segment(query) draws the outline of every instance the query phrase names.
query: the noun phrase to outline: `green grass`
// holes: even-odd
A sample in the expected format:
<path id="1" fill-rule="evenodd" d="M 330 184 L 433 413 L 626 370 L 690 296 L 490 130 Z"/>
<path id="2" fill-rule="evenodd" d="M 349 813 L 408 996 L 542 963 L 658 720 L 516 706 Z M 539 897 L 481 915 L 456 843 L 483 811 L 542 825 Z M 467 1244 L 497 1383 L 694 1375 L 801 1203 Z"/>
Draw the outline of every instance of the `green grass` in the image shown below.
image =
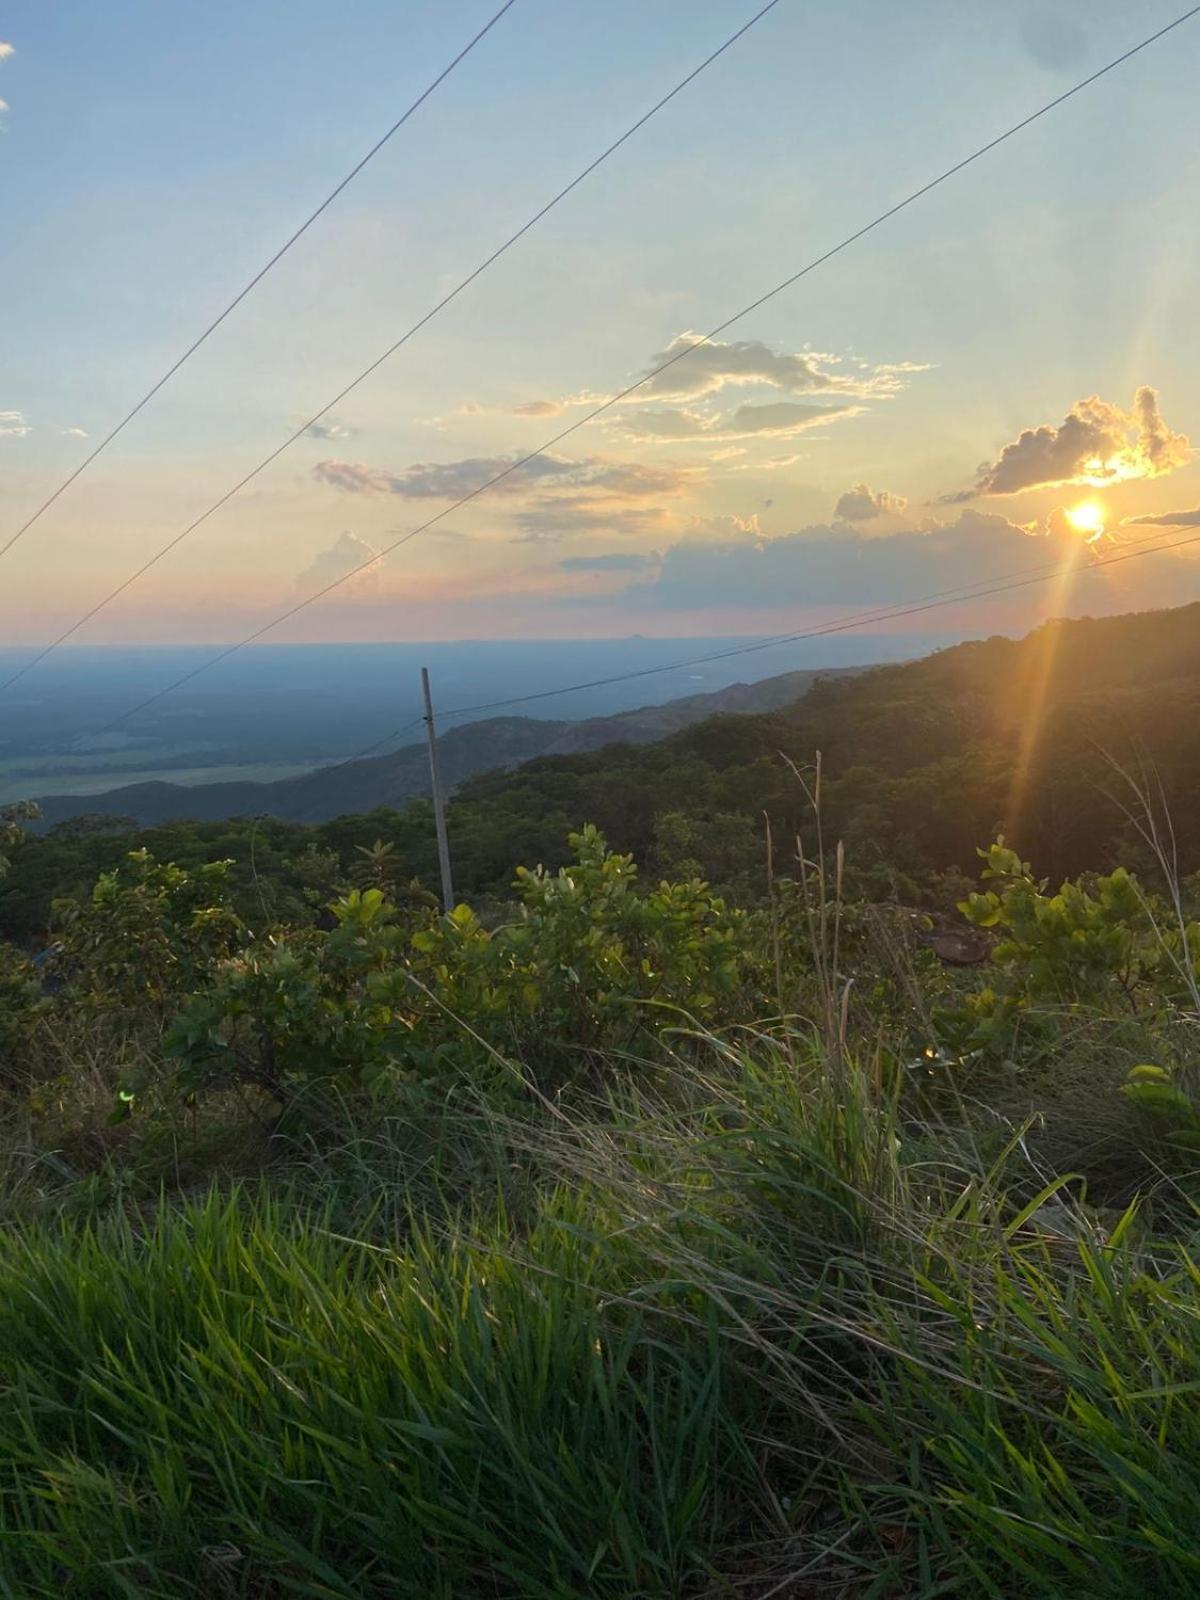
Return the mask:
<path id="1" fill-rule="evenodd" d="M 45 1220 L 0 1233 L 0 1593 L 11 1596 L 603 1597 L 733 1595 L 1187 1597 L 1200 1587 L 1200 1271 L 1182 1243 L 1158 1238 L 1135 1209 L 1102 1227 L 1065 1179 L 1031 1198 L 1019 1140 L 992 1162 L 938 1154 L 937 1129 L 904 1127 L 848 1065 L 830 1073 L 807 1047 L 710 1048 L 652 1090 L 628 1075 L 605 1101 L 541 1114 L 473 1111 L 361 1127 L 267 1186 L 108 1212 L 91 1221 Z"/>
<path id="2" fill-rule="evenodd" d="M 34 1230 L 0 1244 L 0 1340 L 5 1393 L 1 1426 L 0 1568 L 8 1595 L 152 1595 L 213 1594 L 212 1549 L 228 1545 L 238 1593 L 318 1596 L 511 1594 L 533 1596 L 675 1594 L 713 1541 L 714 1494 L 740 1453 L 722 1415 L 716 1366 L 654 1335 L 637 1311 L 602 1309 L 621 1281 L 615 1262 L 572 1228 L 570 1207 L 553 1208 L 554 1223 L 537 1227 L 519 1264 L 500 1248 L 414 1236 L 400 1253 L 342 1237 L 283 1201 L 241 1196 L 162 1211 L 143 1235 L 121 1219 L 77 1231 Z"/>

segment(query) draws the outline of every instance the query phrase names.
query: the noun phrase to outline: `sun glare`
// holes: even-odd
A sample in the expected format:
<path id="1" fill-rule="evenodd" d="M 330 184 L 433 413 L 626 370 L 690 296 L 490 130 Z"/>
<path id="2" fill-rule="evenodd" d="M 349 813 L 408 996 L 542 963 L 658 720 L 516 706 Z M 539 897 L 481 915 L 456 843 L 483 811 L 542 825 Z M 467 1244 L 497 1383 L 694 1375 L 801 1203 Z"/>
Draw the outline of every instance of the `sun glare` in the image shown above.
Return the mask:
<path id="1" fill-rule="evenodd" d="M 1066 517 L 1072 528 L 1093 538 L 1097 537 L 1104 532 L 1104 507 L 1096 500 L 1088 500 L 1068 509 L 1066 513 Z"/>

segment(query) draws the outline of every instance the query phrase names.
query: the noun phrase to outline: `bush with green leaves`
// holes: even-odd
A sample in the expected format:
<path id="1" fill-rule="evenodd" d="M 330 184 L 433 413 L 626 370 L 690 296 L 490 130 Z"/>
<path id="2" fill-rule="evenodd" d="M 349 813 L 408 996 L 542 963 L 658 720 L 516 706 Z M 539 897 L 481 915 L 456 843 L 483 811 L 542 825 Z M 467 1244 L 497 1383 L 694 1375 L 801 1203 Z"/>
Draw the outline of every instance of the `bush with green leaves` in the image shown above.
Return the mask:
<path id="1" fill-rule="evenodd" d="M 189 1098 L 214 1087 L 238 1083 L 254 1085 L 281 1102 L 303 1084 L 322 1081 L 328 1086 L 379 1086 L 397 1074 L 407 1030 L 404 1019 L 374 993 L 371 980 L 400 960 L 405 936 L 395 910 L 379 889 L 353 890 L 331 907 L 336 924 L 330 932 L 310 929 L 250 943 L 212 969 L 209 982 L 185 1000 L 166 1035 L 165 1054 L 175 1068 L 175 1086 Z M 130 1084 L 125 1091 L 136 1095 L 139 1086 Z"/>
<path id="2" fill-rule="evenodd" d="M 26 837 L 23 823 L 39 818 L 40 813 L 37 806 L 31 802 L 19 802 L 0 806 L 0 880 L 6 876 L 10 865 L 8 852 L 20 845 Z"/>
<path id="3" fill-rule="evenodd" d="M 627 1050 L 641 1036 L 684 1022 L 715 1018 L 737 991 L 744 962 L 743 917 L 697 881 L 640 888 L 632 858 L 610 852 L 598 831 L 590 827 L 571 839 L 575 862 L 557 872 L 518 870 L 519 915 L 492 930 L 465 904 L 442 917 L 418 899 L 399 911 L 378 889 L 355 890 L 332 905 L 333 930 L 311 929 L 248 945 L 209 971 L 209 980 L 186 999 L 168 1035 L 167 1050 L 187 1094 L 217 1083 L 250 1082 L 280 1097 L 304 1082 L 382 1090 L 390 1083 L 443 1081 L 458 1075 L 550 1088 L 584 1068 L 595 1050 Z"/>
<path id="4" fill-rule="evenodd" d="M 49 1008 L 49 1002 L 42 993 L 41 984 L 33 964 L 14 948 L 0 941 L 0 1085 L 6 1085 L 26 1075 L 31 1064 L 37 1025 Z"/>
<path id="5" fill-rule="evenodd" d="M 1200 952 L 1200 924 L 1179 925 L 1169 906 L 1145 889 L 1125 868 L 1064 882 L 1055 894 L 1002 839 L 978 853 L 985 864 L 981 877 L 990 886 L 958 903 L 968 922 L 994 935 L 989 982 L 936 1013 L 941 1044 L 959 1057 L 1011 1058 L 1022 1036 L 1035 1045 L 1040 1036 L 1052 1036 L 1058 1021 L 1084 1016 L 1137 1018 L 1147 1024 L 1170 1019 L 1192 997 Z"/>
<path id="6" fill-rule="evenodd" d="M 70 984 L 73 1000 L 97 1012 L 118 1011 L 155 1021 L 183 995 L 204 983 L 217 965 L 245 942 L 246 930 L 230 904 L 227 888 L 228 862 L 211 862 L 190 871 L 156 861 L 146 849 L 131 852 L 123 865 L 101 875 L 87 901 L 59 901 L 56 906 L 59 937 L 54 966 Z"/>
<path id="7" fill-rule="evenodd" d="M 1167 1146 L 1193 1158 L 1200 1149 L 1200 1096 L 1194 1074 L 1178 1074 L 1170 1069 L 1153 1063 L 1139 1063 L 1130 1069 L 1122 1089 L 1123 1096 L 1161 1132 Z"/>

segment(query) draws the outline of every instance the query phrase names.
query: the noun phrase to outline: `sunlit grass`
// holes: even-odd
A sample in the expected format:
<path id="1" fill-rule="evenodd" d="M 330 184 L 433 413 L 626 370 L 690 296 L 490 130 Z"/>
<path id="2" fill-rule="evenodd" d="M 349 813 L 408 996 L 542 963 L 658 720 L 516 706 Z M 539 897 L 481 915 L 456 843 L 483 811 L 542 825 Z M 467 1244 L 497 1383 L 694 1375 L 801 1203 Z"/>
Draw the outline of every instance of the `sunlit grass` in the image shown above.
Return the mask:
<path id="1" fill-rule="evenodd" d="M 937 1152 L 936 1131 L 904 1127 L 853 1062 L 831 1071 L 811 1043 L 692 1043 L 688 1070 L 639 1089 L 634 1072 L 605 1101 L 548 1116 L 463 1108 L 437 1133 L 368 1123 L 267 1190 L 115 1211 L 93 1223 L 40 1222 L 0 1236 L 0 1592 L 14 1596 L 661 1596 L 778 1594 L 1182 1597 L 1196 1593 L 1200 1560 L 1200 1273 L 1181 1244 L 1154 1237 L 1134 1210 L 1101 1228 L 1068 1179 L 1031 1193 L 1018 1140 L 991 1161 Z"/>

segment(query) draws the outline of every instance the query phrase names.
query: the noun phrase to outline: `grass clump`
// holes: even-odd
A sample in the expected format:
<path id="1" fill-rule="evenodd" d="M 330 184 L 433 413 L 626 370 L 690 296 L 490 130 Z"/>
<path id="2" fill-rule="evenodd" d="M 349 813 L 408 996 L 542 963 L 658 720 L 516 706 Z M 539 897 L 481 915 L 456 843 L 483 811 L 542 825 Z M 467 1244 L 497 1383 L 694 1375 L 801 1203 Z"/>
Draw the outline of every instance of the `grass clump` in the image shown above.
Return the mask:
<path id="1" fill-rule="evenodd" d="M 333 1234 L 318 1215 L 268 1196 L 242 1194 L 163 1209 L 143 1233 L 119 1218 L 80 1230 L 42 1227 L 0 1241 L 0 1337 L 6 1401 L 0 1421 L 0 1562 L 13 1594 L 111 1595 L 211 1594 L 221 1551 L 230 1592 L 316 1596 L 506 1594 L 534 1596 L 676 1594 L 712 1546 L 716 1484 L 733 1476 L 741 1449 L 721 1406 L 718 1370 L 701 1352 L 658 1337 L 625 1294 L 620 1258 L 590 1243 L 570 1204 L 551 1202 L 514 1261 L 503 1218 L 492 1219 L 489 1242 L 435 1240 L 416 1227 L 400 1250 Z"/>

